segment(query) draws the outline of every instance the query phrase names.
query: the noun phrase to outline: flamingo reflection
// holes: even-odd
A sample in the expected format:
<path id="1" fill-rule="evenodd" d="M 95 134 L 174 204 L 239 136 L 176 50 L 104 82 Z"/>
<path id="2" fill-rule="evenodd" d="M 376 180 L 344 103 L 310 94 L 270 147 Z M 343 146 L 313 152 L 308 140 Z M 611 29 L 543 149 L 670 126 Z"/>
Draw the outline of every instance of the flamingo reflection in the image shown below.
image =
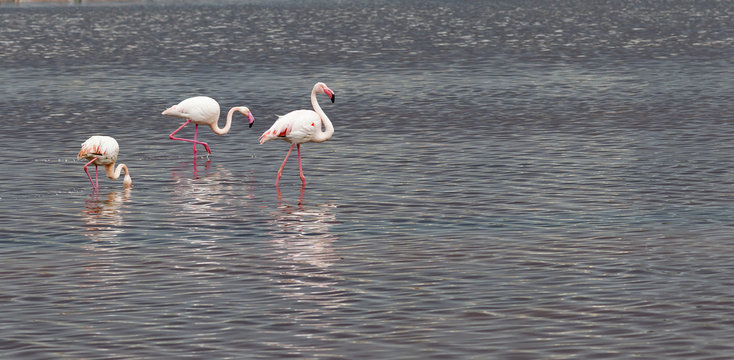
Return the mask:
<path id="1" fill-rule="evenodd" d="M 130 200 L 131 189 L 126 189 L 122 192 L 109 192 L 104 199 L 100 200 L 96 197 L 91 197 L 86 200 L 85 207 L 82 213 L 86 226 L 83 235 L 89 238 L 96 242 L 103 241 L 109 241 L 115 239 L 118 235 L 124 231 L 122 227 L 124 222 L 120 209 L 123 203 Z"/>
<path id="2" fill-rule="evenodd" d="M 253 197 L 254 192 L 251 185 L 234 180 L 232 172 L 222 165 L 211 166 L 211 160 L 206 161 L 202 166 L 197 167 L 197 163 L 194 159 L 193 166 L 193 178 L 188 172 L 192 163 L 186 161 L 170 172 L 173 182 L 173 195 L 169 203 L 180 209 L 173 214 L 178 218 L 177 223 L 196 230 L 200 238 L 207 238 L 207 241 L 213 241 L 220 236 L 226 236 L 219 231 L 206 234 L 205 232 L 221 225 L 222 219 L 232 216 L 232 209 L 249 209 L 248 205 Z"/>
<path id="3" fill-rule="evenodd" d="M 199 171 L 203 170 L 204 174 L 203 176 L 207 176 L 210 171 L 212 160 L 207 158 L 203 165 L 203 169 L 198 166 L 196 157 L 194 157 L 192 162 L 184 162 L 180 164 L 172 170 L 172 177 L 175 179 L 179 179 L 185 177 L 184 173 L 188 171 L 189 166 L 193 165 L 192 168 L 192 178 L 197 180 L 200 176 Z"/>
<path id="4" fill-rule="evenodd" d="M 282 297 L 295 300 L 304 310 L 286 316 L 305 326 L 328 329 L 334 326 L 327 321 L 331 312 L 345 304 L 348 300 L 347 291 L 341 287 L 339 278 L 334 271 L 329 268 L 341 259 L 335 252 L 333 244 L 338 238 L 329 230 L 337 221 L 334 213 L 335 205 L 329 204 L 308 205 L 303 201 L 304 191 L 302 186 L 298 200 L 295 204 L 283 200 L 280 190 L 276 187 L 278 198 L 278 205 L 272 213 L 272 221 L 273 229 L 270 233 L 273 238 L 271 242 L 275 258 L 278 263 L 277 275 L 273 279 Z"/>
<path id="5" fill-rule="evenodd" d="M 276 187 L 279 204 L 273 215 L 272 223 L 276 229 L 270 233 L 273 237 L 272 243 L 278 255 L 285 259 L 298 263 L 304 263 L 324 269 L 334 264 L 340 258 L 334 252 L 333 244 L 337 239 L 335 235 L 330 232 L 330 228 L 337 223 L 333 209 L 337 206 L 329 204 L 322 204 L 307 206 L 303 204 L 304 187 L 301 187 L 298 201 L 296 205 L 283 201 L 280 189 Z"/>

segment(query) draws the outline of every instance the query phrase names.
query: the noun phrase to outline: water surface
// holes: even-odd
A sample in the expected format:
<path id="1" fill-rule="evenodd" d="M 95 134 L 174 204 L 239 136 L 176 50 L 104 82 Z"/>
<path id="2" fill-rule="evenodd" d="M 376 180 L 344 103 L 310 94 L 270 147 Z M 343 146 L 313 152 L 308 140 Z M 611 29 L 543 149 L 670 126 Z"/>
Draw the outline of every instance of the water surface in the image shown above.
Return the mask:
<path id="1" fill-rule="evenodd" d="M 733 351 L 731 328 L 734 324 L 733 225 L 734 84 L 732 14 L 727 2 L 677 0 L 658 4 L 627 1 L 604 4 L 561 0 L 548 2 L 301 2 L 275 1 L 100 3 L 0 6 L 0 103 L 2 123 L 0 288 L 3 313 L 0 348 L 8 358 L 376 358 L 585 358 L 728 358 Z M 337 92 L 336 104 L 319 98 L 337 131 L 329 142 L 303 145 L 303 163 L 308 185 L 301 189 L 295 157 L 287 164 L 279 189 L 273 183 L 288 143 L 256 141 L 280 113 L 309 106 L 308 91 L 319 80 Z M 199 138 L 210 143 L 213 155 L 194 158 L 190 144 L 167 139 L 181 121 L 160 115 L 162 110 L 192 95 L 212 95 L 225 108 L 246 104 L 257 118 L 252 130 L 238 117 L 225 137 L 200 128 Z M 126 192 L 119 181 L 101 180 L 101 193 L 94 195 L 76 156 L 80 143 L 93 134 L 114 135 L 121 147 L 119 160 L 130 166 L 135 188 Z M 192 137 L 189 126 L 178 134 Z"/>

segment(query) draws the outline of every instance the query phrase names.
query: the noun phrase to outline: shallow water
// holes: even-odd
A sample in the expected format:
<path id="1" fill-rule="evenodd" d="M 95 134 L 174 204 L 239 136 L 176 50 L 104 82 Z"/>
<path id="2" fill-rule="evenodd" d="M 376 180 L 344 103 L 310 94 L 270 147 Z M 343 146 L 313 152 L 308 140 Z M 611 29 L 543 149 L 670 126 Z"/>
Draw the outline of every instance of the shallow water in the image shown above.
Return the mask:
<path id="1" fill-rule="evenodd" d="M 728 358 L 734 350 L 733 224 L 734 84 L 732 14 L 726 1 L 672 1 L 665 4 L 554 2 L 347 2 L 232 1 L 206 3 L 153 2 L 117 4 L 0 5 L 0 104 L 2 121 L 0 289 L 3 312 L 0 348 L 8 358 L 455 358 Z M 308 184 L 301 189 L 295 156 L 287 165 L 279 188 L 274 187 L 275 175 L 288 147 L 283 141 L 257 145 L 258 136 L 282 113 L 309 106 L 308 92 L 315 81 L 325 81 L 337 94 L 336 103 L 319 98 L 337 131 L 329 142 L 303 145 L 303 164 Z M 224 108 L 246 104 L 257 119 L 251 130 L 240 116 L 225 137 L 200 128 L 199 138 L 211 145 L 213 155 L 194 158 L 190 144 L 167 139 L 181 122 L 159 112 L 187 97 L 201 94 L 215 97 Z M 100 179 L 101 193 L 95 196 L 76 156 L 81 142 L 94 133 L 115 136 L 121 147 L 119 160 L 130 167 L 135 188 L 125 192 L 120 181 Z M 178 135 L 192 137 L 190 125 Z"/>

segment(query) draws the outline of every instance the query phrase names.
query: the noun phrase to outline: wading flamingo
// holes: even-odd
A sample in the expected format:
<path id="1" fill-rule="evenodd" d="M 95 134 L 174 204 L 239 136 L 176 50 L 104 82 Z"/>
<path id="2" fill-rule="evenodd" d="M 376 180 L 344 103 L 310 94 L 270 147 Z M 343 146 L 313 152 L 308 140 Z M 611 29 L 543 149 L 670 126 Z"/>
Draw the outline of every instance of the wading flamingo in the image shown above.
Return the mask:
<path id="1" fill-rule="evenodd" d="M 327 95 L 331 99 L 332 103 L 335 101 L 335 93 L 325 84 L 319 81 L 314 86 L 311 92 L 311 102 L 314 110 L 296 110 L 278 118 L 274 124 L 266 131 L 262 134 L 259 140 L 260 144 L 273 139 L 282 139 L 292 144 L 277 174 L 275 185 L 277 186 L 285 165 L 294 145 L 297 147 L 299 166 L 299 174 L 303 187 L 306 183 L 302 170 L 301 159 L 300 144 L 308 142 L 324 142 L 331 138 L 334 132 L 333 126 L 331 122 L 319 105 L 316 96 L 317 93 L 322 93 Z M 322 123 L 325 129 L 322 132 Z"/>
<path id="2" fill-rule="evenodd" d="M 249 128 L 254 124 L 254 118 L 249 109 L 244 106 L 234 107 L 229 110 L 224 128 L 219 128 L 218 123 L 220 112 L 220 106 L 214 99 L 204 96 L 197 96 L 183 100 L 178 104 L 170 107 L 162 112 L 163 115 L 169 115 L 186 119 L 186 122 L 170 134 L 169 138 L 173 140 L 179 140 L 193 143 L 193 151 L 195 157 L 197 152 L 196 147 L 197 143 L 203 145 L 208 153 L 211 153 L 209 145 L 204 142 L 197 141 L 198 125 L 207 125 L 218 135 L 225 135 L 230 129 L 233 115 L 236 110 L 249 118 Z M 195 124 L 194 140 L 174 137 L 177 132 L 191 122 Z"/>
<path id="3" fill-rule="evenodd" d="M 78 159 L 84 159 L 89 161 L 84 166 L 84 170 L 93 186 L 95 192 L 99 192 L 98 177 L 98 165 L 105 166 L 106 174 L 110 179 L 115 180 L 119 178 L 122 170 L 126 173 L 123 180 L 123 185 L 126 190 L 132 188 L 132 180 L 130 176 L 128 168 L 125 164 L 119 164 L 115 170 L 115 163 L 117 159 L 119 151 L 119 146 L 117 142 L 114 138 L 107 136 L 92 136 L 84 142 L 78 155 Z M 95 181 L 92 180 L 87 168 L 93 162 L 95 166 Z"/>

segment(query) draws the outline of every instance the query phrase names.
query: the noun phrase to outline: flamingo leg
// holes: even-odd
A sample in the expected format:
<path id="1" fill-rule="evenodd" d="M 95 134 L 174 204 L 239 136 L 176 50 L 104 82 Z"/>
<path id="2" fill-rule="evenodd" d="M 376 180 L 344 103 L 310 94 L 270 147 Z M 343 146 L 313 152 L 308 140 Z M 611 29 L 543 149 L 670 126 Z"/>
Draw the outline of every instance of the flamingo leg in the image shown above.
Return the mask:
<path id="1" fill-rule="evenodd" d="M 96 190 L 99 191 L 98 176 L 98 167 L 95 163 L 95 176 Z"/>
<path id="2" fill-rule="evenodd" d="M 301 157 L 300 144 L 297 144 L 297 150 L 299 165 L 299 175 L 302 181 L 302 187 L 305 187 L 306 183 L 306 181 L 302 168 Z"/>
<path id="3" fill-rule="evenodd" d="M 282 174 L 283 169 L 288 159 L 289 155 L 290 155 L 295 144 L 292 144 L 281 166 L 277 174 L 276 182 L 275 184 L 277 188 L 279 181 L 279 180 Z"/>
<path id="4" fill-rule="evenodd" d="M 195 130 L 195 140 L 174 137 L 174 135 L 184 127 L 190 123 L 192 121 L 187 119 L 187 121 L 182 125 L 170 134 L 169 137 L 170 139 L 175 140 L 185 141 L 194 143 L 194 155 L 196 155 L 196 147 L 195 149 L 196 144 L 200 144 L 203 145 L 208 153 L 211 153 L 210 149 L 207 143 L 197 141 L 196 138 L 198 128 L 198 124 L 196 125 Z"/>
<path id="5" fill-rule="evenodd" d="M 174 131 L 169 135 L 169 138 L 173 140 L 179 140 L 190 141 L 190 140 L 179 138 L 175 138 L 174 135 L 184 127 L 189 124 L 191 120 L 187 120 L 187 121 Z"/>
<path id="6" fill-rule="evenodd" d="M 90 173 L 89 175 L 88 168 L 87 170 L 88 165 L 99 159 L 96 157 L 84 165 L 84 170 L 88 177 L 90 181 L 90 182 L 95 190 L 97 189 L 97 187 L 92 179 Z M 96 168 L 96 165 L 95 166 Z"/>
<path id="7" fill-rule="evenodd" d="M 195 124 L 194 140 L 193 145 L 193 151 L 195 158 L 197 153 L 196 146 L 198 130 L 198 124 Z"/>
<path id="8" fill-rule="evenodd" d="M 198 124 L 196 124 L 195 128 L 194 147 L 197 145 L 195 144 L 200 144 L 204 146 L 207 153 L 211 154 L 211 152 L 210 148 L 208 144 L 204 142 L 197 141 Z M 194 148 L 194 154 L 196 154 L 196 152 Z"/>

